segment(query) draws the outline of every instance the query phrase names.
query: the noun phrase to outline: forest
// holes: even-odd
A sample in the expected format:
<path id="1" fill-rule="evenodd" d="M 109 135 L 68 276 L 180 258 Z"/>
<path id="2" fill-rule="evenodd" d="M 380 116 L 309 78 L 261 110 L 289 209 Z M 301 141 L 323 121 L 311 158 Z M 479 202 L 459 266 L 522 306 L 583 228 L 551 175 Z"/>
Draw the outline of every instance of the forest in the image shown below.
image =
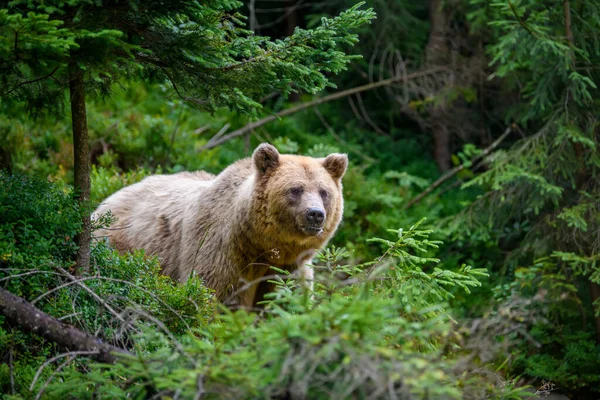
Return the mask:
<path id="1" fill-rule="evenodd" d="M 0 0 L 0 399 L 600 399 L 600 150 L 600 0 L 242 0 L 103 0 Z M 119 252 L 105 234 L 116 220 L 110 212 L 94 218 L 90 215 L 111 195 L 152 175 L 202 170 L 215 175 L 242 158 L 255 157 L 262 142 L 275 146 L 254 173 L 267 173 L 273 151 L 325 160 L 347 153 L 348 165 L 343 178 L 343 217 L 330 241 L 311 258 L 315 277 L 308 285 L 293 272 L 267 264 L 270 292 L 252 309 L 225 304 L 206 278 L 195 272 L 181 282 L 161 273 L 163 260 L 142 248 Z M 202 248 L 206 235 L 193 243 Z"/>

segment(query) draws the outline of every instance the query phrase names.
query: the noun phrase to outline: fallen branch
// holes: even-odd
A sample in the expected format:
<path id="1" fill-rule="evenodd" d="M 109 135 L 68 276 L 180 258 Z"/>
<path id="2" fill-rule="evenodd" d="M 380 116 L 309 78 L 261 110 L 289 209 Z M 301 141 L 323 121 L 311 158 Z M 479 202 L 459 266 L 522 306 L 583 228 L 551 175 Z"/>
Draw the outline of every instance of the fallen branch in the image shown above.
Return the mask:
<path id="1" fill-rule="evenodd" d="M 214 140 L 200 147 L 199 151 L 211 149 L 234 138 L 238 137 L 250 131 L 282 117 L 290 115 L 306 109 L 355 94 L 404 81 L 418 78 L 447 70 L 445 67 L 436 67 L 433 68 L 387 79 L 357 87 L 345 90 L 301 104 L 268 116 L 257 121 L 252 122 L 243 127 L 223 136 L 217 140 Z"/>
<path id="2" fill-rule="evenodd" d="M 417 196 L 410 200 L 404 207 L 405 211 L 411 207 L 442 184 L 457 174 L 461 171 L 466 168 L 464 163 L 449 171 L 444 174 Z M 472 163 L 487 156 L 491 152 L 512 132 L 513 126 L 507 128 L 503 134 L 480 154 L 471 161 Z"/>
<path id="3" fill-rule="evenodd" d="M 117 354 L 126 355 L 131 355 L 127 351 L 102 342 L 101 340 L 88 333 L 66 324 L 49 315 L 38 309 L 23 299 L 0 287 L 0 315 L 5 316 L 8 323 L 17 326 L 25 331 L 37 334 L 71 351 L 81 351 L 90 352 L 91 356 L 98 361 L 105 363 L 114 364 L 117 360 Z"/>

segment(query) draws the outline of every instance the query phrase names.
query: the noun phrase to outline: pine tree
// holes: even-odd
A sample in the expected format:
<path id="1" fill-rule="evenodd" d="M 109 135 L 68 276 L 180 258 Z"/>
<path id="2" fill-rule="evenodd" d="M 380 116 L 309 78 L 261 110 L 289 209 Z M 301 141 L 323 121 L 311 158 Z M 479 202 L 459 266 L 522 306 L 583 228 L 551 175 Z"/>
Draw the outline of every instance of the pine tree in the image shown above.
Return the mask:
<path id="1" fill-rule="evenodd" d="M 473 238 L 498 240 L 509 232 L 516 243 L 508 264 L 520 279 L 520 287 L 530 287 L 554 312 L 546 315 L 560 333 L 553 332 L 545 338 L 546 348 L 534 350 L 561 364 L 560 353 L 567 351 L 566 346 L 551 349 L 547 343 L 559 343 L 572 327 L 586 327 L 574 333 L 580 342 L 595 330 L 586 317 L 590 296 L 595 314 L 596 343 L 600 343 L 600 171 L 598 116 L 600 112 L 598 84 L 600 77 L 597 67 L 600 62 L 600 4 L 594 1 L 562 2 L 523 0 L 490 3 L 479 0 L 470 0 L 474 10 L 470 15 L 472 26 L 484 26 L 493 40 L 488 49 L 494 71 L 491 78 L 502 79 L 505 91 L 519 94 L 519 101 L 512 104 L 506 120 L 523 137 L 510 148 L 496 153 L 491 160 L 491 168 L 465 186 L 478 185 L 486 189 L 486 193 L 470 206 L 456 222 L 459 230 L 469 227 L 468 235 Z M 557 372 L 548 361 L 545 368 L 552 373 Z M 576 365 L 572 364 L 565 369 L 571 374 Z"/>
<path id="2" fill-rule="evenodd" d="M 19 0 L 15 1 L 0 1 L 0 93 L 3 101 L 25 101 L 32 114 L 62 112 L 65 104 L 70 104 L 73 131 L 75 184 L 82 207 L 83 230 L 78 240 L 80 248 L 77 258 L 79 268 L 86 270 L 89 262 L 90 222 L 87 206 L 90 193 L 88 140 L 86 114 L 86 98 L 93 96 L 107 96 L 115 82 L 140 78 L 161 79 L 169 83 L 175 94 L 203 110 L 211 111 L 224 106 L 250 114 L 259 107 L 257 100 L 275 90 L 287 94 L 300 90 L 313 93 L 331 85 L 325 74 L 340 72 L 352 57 L 338 50 L 340 44 L 354 44 L 358 39 L 352 31 L 374 18 L 372 10 L 359 10 L 360 4 L 332 19 L 323 18 L 320 26 L 311 30 L 296 29 L 292 35 L 282 40 L 272 41 L 265 37 L 257 36 L 244 29 L 244 18 L 237 10 L 243 3 L 233 0 L 189 1 L 97 1 L 81 0 L 59 1 Z M 69 103 L 64 95 L 69 92 Z"/>

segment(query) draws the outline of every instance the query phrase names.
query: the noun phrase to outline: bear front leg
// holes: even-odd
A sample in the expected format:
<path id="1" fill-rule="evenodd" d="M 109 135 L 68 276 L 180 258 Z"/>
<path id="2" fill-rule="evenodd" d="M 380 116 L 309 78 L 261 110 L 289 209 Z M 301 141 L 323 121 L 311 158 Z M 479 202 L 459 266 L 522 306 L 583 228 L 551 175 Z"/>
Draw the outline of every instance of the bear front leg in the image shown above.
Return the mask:
<path id="1" fill-rule="evenodd" d="M 295 274 L 300 280 L 301 284 L 306 287 L 312 292 L 314 288 L 314 270 L 312 264 L 312 260 L 315 254 L 315 250 L 308 250 L 301 253 L 298 257 L 296 263 L 298 268 Z"/>
<path id="2" fill-rule="evenodd" d="M 302 285 L 307 288 L 312 292 L 314 288 L 314 270 L 311 262 L 307 262 L 307 263 L 299 267 L 297 271 L 296 270 L 296 275 L 299 279 Z"/>
<path id="3" fill-rule="evenodd" d="M 292 276 L 298 279 L 303 287 L 308 288 L 311 294 L 314 288 L 314 271 L 310 259 L 299 266 L 291 266 L 280 268 L 293 272 Z M 273 270 L 267 270 L 262 280 L 258 285 L 256 289 L 252 304 L 253 307 L 262 308 L 264 305 L 257 304 L 265 300 L 266 300 L 265 295 L 274 292 L 276 289 L 276 285 L 268 280 L 273 280 L 272 277 L 268 279 L 266 278 L 275 274 Z M 282 278 L 286 279 L 286 275 L 282 275 Z"/>

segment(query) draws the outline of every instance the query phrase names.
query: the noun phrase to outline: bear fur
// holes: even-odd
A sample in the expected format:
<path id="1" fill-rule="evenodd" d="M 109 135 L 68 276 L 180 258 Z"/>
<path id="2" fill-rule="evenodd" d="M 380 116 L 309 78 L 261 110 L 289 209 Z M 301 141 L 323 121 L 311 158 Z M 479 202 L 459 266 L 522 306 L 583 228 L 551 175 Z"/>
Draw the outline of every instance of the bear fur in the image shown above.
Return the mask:
<path id="1" fill-rule="evenodd" d="M 94 219 L 110 210 L 116 219 L 108 229 L 100 229 L 95 236 L 108 237 L 110 245 L 122 252 L 140 248 L 159 258 L 163 273 L 183 283 L 194 272 L 203 279 L 206 285 L 214 290 L 218 299 L 232 306 L 251 308 L 274 288 L 263 277 L 273 274 L 270 266 L 298 273 L 308 280 L 312 280 L 312 269 L 308 264 L 318 249 L 325 245 L 335 232 L 341 220 L 343 208 L 342 179 L 348 164 L 347 154 L 334 154 L 321 158 L 281 154 L 271 145 L 263 143 L 256 148 L 252 157 L 237 161 L 216 176 L 202 171 L 152 176 L 117 192 L 105 200 L 94 213 Z"/>

